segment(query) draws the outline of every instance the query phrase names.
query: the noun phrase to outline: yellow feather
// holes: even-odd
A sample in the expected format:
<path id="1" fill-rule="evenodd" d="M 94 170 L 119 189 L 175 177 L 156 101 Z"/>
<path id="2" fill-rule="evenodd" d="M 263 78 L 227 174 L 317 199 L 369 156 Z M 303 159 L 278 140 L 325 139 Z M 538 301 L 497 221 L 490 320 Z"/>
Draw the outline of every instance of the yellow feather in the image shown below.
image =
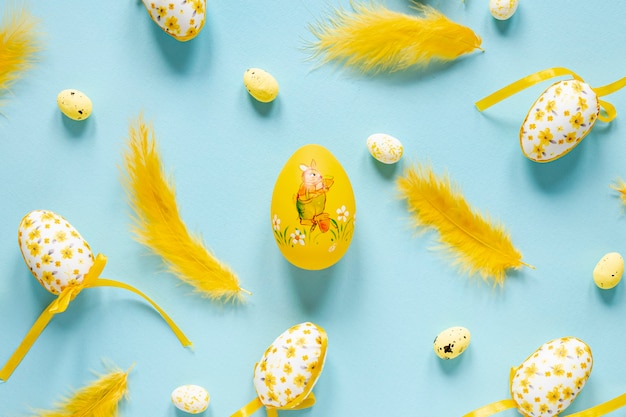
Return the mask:
<path id="1" fill-rule="evenodd" d="M 84 387 L 78 390 L 69 398 L 63 400 L 56 405 L 57 409 L 49 411 L 45 410 L 37 410 L 35 417 L 114 417 L 118 416 L 118 405 L 121 400 L 127 396 L 127 378 L 130 370 L 125 372 L 118 369 L 115 369 L 105 375 L 101 375 L 99 379 Z"/>
<path id="2" fill-rule="evenodd" d="M 418 230 L 435 229 L 439 234 L 439 239 L 442 245 L 454 259 L 454 263 L 464 272 L 470 274 L 478 273 L 486 280 L 493 280 L 494 285 L 503 285 L 507 269 L 518 269 L 524 266 L 532 267 L 522 262 L 522 255 L 512 244 L 508 234 L 501 223 L 491 224 L 489 218 L 482 216 L 468 205 L 456 184 L 451 183 L 447 175 L 440 178 L 436 176 L 431 167 L 418 164 L 405 170 L 404 176 L 398 178 L 397 185 L 401 195 L 407 202 L 409 211 Z"/>
<path id="3" fill-rule="evenodd" d="M 619 192 L 620 201 L 621 201 L 623 205 L 626 205 L 626 184 L 622 179 L 618 178 L 618 180 L 617 178 L 614 185 L 613 183 L 610 187 L 615 190 Z"/>
<path id="4" fill-rule="evenodd" d="M 414 8 L 420 12 L 423 16 L 412 16 L 392 11 L 380 5 L 351 4 L 355 12 L 348 12 L 342 9 L 336 9 L 333 17 L 329 17 L 326 22 L 320 22 L 310 27 L 311 32 L 319 39 L 308 46 L 312 51 L 312 58 L 319 58 L 323 64 L 334 61 L 366 73 L 393 72 L 407 69 L 414 66 L 424 67 L 434 60 L 443 61 L 451 61 L 480 47 L 482 39 L 469 28 L 451 21 L 447 17 L 430 6 L 414 3 Z"/>
<path id="5" fill-rule="evenodd" d="M 196 292 L 213 300 L 227 301 L 242 300 L 242 292 L 248 292 L 240 288 L 237 276 L 226 266 L 219 262 L 204 245 L 200 237 L 190 234 L 181 218 L 177 204 L 173 182 L 169 180 L 164 172 L 152 128 L 147 126 L 140 117 L 136 126 L 131 126 L 127 152 L 124 158 L 126 174 L 123 182 L 133 213 L 134 226 L 133 230 L 136 239 L 161 257 L 171 272 L 184 282 L 194 287 Z"/>
<path id="6" fill-rule="evenodd" d="M 39 38 L 39 34 L 37 30 L 38 21 L 33 18 L 24 8 L 18 10 L 7 6 L 5 14 L 0 25 L 0 90 L 7 90 L 22 74 L 25 71 L 31 67 L 34 61 L 36 53 L 40 50 Z"/>

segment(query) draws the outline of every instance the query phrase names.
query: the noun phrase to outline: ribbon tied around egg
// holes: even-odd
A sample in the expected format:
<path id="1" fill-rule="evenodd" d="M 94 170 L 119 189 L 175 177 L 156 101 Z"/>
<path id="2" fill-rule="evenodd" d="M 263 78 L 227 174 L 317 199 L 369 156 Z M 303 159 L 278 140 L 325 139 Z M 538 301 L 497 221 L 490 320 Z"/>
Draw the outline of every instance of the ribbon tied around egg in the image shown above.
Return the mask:
<path id="1" fill-rule="evenodd" d="M 588 345 L 578 338 L 572 337 L 562 337 L 545 343 L 529 356 L 520 366 L 511 369 L 509 379 L 511 398 L 493 402 L 464 415 L 463 417 L 488 417 L 505 410 L 515 408 L 525 417 L 556 417 L 566 410 L 576 398 L 586 384 L 592 370 L 593 362 L 592 354 Z M 585 410 L 568 415 L 568 417 L 600 417 L 626 405 L 626 393 L 615 398 Z"/>
<path id="2" fill-rule="evenodd" d="M 326 354 L 327 344 L 327 336 L 324 329 L 310 322 L 305 322 L 291 327 L 279 336 L 266 350 L 260 361 L 254 367 L 254 386 L 257 393 L 257 397 L 229 417 L 248 417 L 265 405 L 268 417 L 278 417 L 278 410 L 298 410 L 313 406 L 316 400 L 312 390 L 322 371 Z"/>
<path id="3" fill-rule="evenodd" d="M 88 244 L 73 227 L 62 217 L 50 211 L 36 210 L 26 215 L 20 224 L 18 238 L 23 257 L 31 272 L 44 288 L 57 296 L 40 315 L 18 347 L 0 371 L 0 380 L 7 381 L 42 332 L 54 316 L 65 311 L 71 302 L 82 290 L 95 287 L 115 287 L 131 291 L 148 301 L 163 317 L 183 346 L 191 346 L 191 343 L 170 317 L 152 300 L 146 295 L 130 285 L 117 281 L 100 277 L 108 259 L 102 253 L 94 257 Z"/>
<path id="4" fill-rule="evenodd" d="M 609 124 L 618 114 L 614 105 L 599 98 L 615 92 L 626 86 L 626 77 L 604 86 L 593 88 L 574 72 L 566 68 L 554 67 L 531 74 L 506 86 L 475 103 L 478 110 L 482 111 L 525 89 L 552 78 L 560 76 L 571 76 L 572 79 L 559 81 L 548 87 L 532 105 L 520 129 L 519 137 L 522 150 L 526 157 L 536 162 L 550 162 L 562 157 L 578 145 L 592 129 L 598 119 Z"/>

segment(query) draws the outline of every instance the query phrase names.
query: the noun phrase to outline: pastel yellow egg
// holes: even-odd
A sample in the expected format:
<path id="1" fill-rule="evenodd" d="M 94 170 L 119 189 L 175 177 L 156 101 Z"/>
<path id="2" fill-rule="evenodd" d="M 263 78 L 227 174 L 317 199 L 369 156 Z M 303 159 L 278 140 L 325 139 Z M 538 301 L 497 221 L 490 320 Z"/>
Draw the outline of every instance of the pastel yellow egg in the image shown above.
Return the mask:
<path id="1" fill-rule="evenodd" d="M 279 86 L 277 81 L 271 74 L 264 70 L 257 68 L 251 68 L 246 70 L 243 77 L 244 85 L 250 95 L 259 101 L 264 103 L 273 101 L 277 96 L 279 92 Z"/>
<path id="2" fill-rule="evenodd" d="M 518 367 L 511 370 L 510 391 L 519 411 L 523 416 L 546 417 L 554 417 L 561 414 L 572 403 L 583 388 L 589 378 L 593 364 L 593 359 L 589 346 L 579 339 L 572 337 L 564 337 L 545 343 L 534 352 Z M 557 401 L 552 401 L 556 394 Z"/>
<path id="3" fill-rule="evenodd" d="M 595 283 L 599 288 L 606 289 L 610 289 L 616 286 L 621 280 L 624 270 L 624 259 L 619 253 L 613 252 L 604 255 L 596 265 L 593 271 L 593 278 Z"/>
<path id="4" fill-rule="evenodd" d="M 517 9 L 519 4 L 519 0 L 490 0 L 489 7 L 490 12 L 495 19 L 502 20 L 506 20 L 512 17 Z"/>
<path id="5" fill-rule="evenodd" d="M 86 274 L 94 263 L 94 256 L 88 244 L 71 224 L 61 216 L 50 211 L 42 210 L 36 210 L 29 213 L 21 220 L 18 230 L 18 243 L 24 259 L 31 272 L 41 285 L 50 292 L 58 295 L 68 286 L 82 283 Z"/>
<path id="6" fill-rule="evenodd" d="M 366 142 L 366 145 L 370 154 L 378 161 L 387 164 L 392 164 L 398 162 L 402 157 L 404 149 L 402 143 L 396 138 L 390 135 L 381 133 L 377 133 L 369 136 Z"/>
<path id="7" fill-rule="evenodd" d="M 464 327 L 456 326 L 444 330 L 437 335 L 434 341 L 433 346 L 436 355 L 442 359 L 447 359 L 445 360 L 456 358 L 464 352 L 470 344 L 471 336 L 469 330 Z"/>
<path id="8" fill-rule="evenodd" d="M 204 412 L 208 407 L 210 400 L 209 394 L 205 388 L 197 385 L 183 385 L 176 388 L 171 394 L 171 400 L 175 407 L 182 411 L 192 414 L 198 414 Z"/>
<path id="9" fill-rule="evenodd" d="M 184 42 L 195 38 L 200 32 L 205 24 L 206 16 L 206 0 L 187 0 L 174 2 L 170 0 L 142 0 L 145 7 L 152 20 L 166 33 L 175 39 Z"/>
<path id="10" fill-rule="evenodd" d="M 328 340 L 325 330 L 311 322 L 305 322 L 291 327 L 280 335 L 267 349 L 255 366 L 253 383 L 259 398 L 265 407 L 288 409 L 296 406 L 309 396 L 318 379 L 322 372 L 326 356 Z"/>
<path id="11" fill-rule="evenodd" d="M 340 260 L 349 248 L 354 233 L 356 209 L 354 193 L 348 176 L 339 162 L 330 151 L 320 145 L 310 144 L 300 148 L 288 159 L 277 178 L 272 195 L 270 217 L 275 242 L 283 256 L 295 266 L 309 270 L 320 270 L 330 267 Z"/>
<path id="12" fill-rule="evenodd" d="M 593 89 L 587 84 L 581 81 L 573 79 L 557 82 L 545 90 L 537 100 L 533 103 L 520 129 L 520 145 L 525 156 L 536 162 L 550 162 L 563 156 L 576 147 L 591 130 L 595 123 L 600 111 L 599 100 Z"/>
<path id="13" fill-rule="evenodd" d="M 88 96 L 78 90 L 72 89 L 67 89 L 60 92 L 57 97 L 57 103 L 59 108 L 64 115 L 73 120 L 83 120 L 88 118 L 92 112 L 92 103 Z"/>

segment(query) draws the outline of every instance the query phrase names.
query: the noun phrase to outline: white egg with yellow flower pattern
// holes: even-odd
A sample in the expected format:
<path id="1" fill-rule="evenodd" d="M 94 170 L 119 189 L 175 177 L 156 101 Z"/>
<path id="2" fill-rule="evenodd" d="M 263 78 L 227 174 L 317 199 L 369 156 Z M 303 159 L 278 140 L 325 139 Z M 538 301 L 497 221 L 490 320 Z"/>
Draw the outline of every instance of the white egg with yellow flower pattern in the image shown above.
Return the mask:
<path id="1" fill-rule="evenodd" d="M 597 120 L 600 110 L 598 97 L 592 88 L 585 82 L 574 79 L 557 82 L 545 90 L 532 106 L 527 115 L 520 129 L 520 143 L 523 153 L 530 159 L 536 162 L 548 162 L 560 158 L 575 148 L 591 130 Z"/>
<path id="2" fill-rule="evenodd" d="M 339 162 L 327 149 L 319 145 L 309 144 L 300 148 L 288 159 L 277 178 L 272 195 L 270 217 L 275 241 L 280 251 L 287 260 L 297 267 L 310 270 L 318 270 L 330 267 L 341 259 L 348 249 L 354 233 L 356 209 L 355 197 L 348 176 Z"/>
<path id="3" fill-rule="evenodd" d="M 261 403 L 267 407 L 274 408 L 292 408 L 299 405 L 309 396 L 323 369 L 327 348 L 327 335 L 324 329 L 310 322 L 306 322 L 294 326 L 282 333 L 266 350 L 254 369 L 254 386 Z"/>
<path id="4" fill-rule="evenodd" d="M 403 146 L 400 140 L 390 135 L 382 133 L 371 134 L 367 139 L 366 144 L 369 153 L 377 160 L 385 164 L 392 164 L 398 162 L 402 157 L 404 150 Z"/>
<path id="5" fill-rule="evenodd" d="M 579 339 L 572 337 L 565 337 L 550 341 L 542 345 L 534 352 L 519 366 L 511 371 L 510 391 L 520 413 L 525 416 L 542 417 L 553 417 L 559 415 L 572 403 L 583 388 L 589 378 L 593 364 L 592 354 L 588 345 Z"/>
<path id="6" fill-rule="evenodd" d="M 94 263 L 94 256 L 88 244 L 73 226 L 61 216 L 53 212 L 44 210 L 34 210 L 24 216 L 19 225 L 18 232 L 18 243 L 25 262 L 34 276 L 44 288 L 56 295 L 60 294 L 67 286 L 72 286 L 82 283 L 86 274 Z"/>
<path id="7" fill-rule="evenodd" d="M 210 399 L 210 395 L 206 389 L 198 385 L 190 384 L 177 387 L 171 394 L 171 400 L 175 407 L 182 411 L 192 414 L 198 414 L 204 412 L 208 407 Z"/>
<path id="8" fill-rule="evenodd" d="M 153 21 L 166 33 L 179 41 L 187 41 L 196 37 L 203 28 L 206 18 L 206 0 L 142 0 L 144 5 Z"/>
<path id="9" fill-rule="evenodd" d="M 519 4 L 519 0 L 490 0 L 489 4 L 489 8 L 491 15 L 495 18 L 499 20 L 506 20 L 512 17 L 516 11 Z"/>

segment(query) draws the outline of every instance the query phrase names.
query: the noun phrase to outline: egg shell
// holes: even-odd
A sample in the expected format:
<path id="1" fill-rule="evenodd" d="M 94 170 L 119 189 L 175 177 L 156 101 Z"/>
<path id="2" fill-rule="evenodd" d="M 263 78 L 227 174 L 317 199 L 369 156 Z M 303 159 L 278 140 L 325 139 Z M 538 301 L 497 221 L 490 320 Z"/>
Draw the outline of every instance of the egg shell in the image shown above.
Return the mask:
<path id="1" fill-rule="evenodd" d="M 192 414 L 196 414 L 201 413 L 207 409 L 209 404 L 210 398 L 209 394 L 206 389 L 200 386 L 191 384 L 189 385 L 182 385 L 173 390 L 171 394 L 171 400 L 175 407 L 182 411 Z"/>
<path id="2" fill-rule="evenodd" d="M 382 133 L 376 133 L 369 136 L 366 142 L 367 148 L 370 154 L 377 160 L 385 164 L 392 164 L 398 162 L 402 157 L 404 149 L 400 140 L 390 135 Z"/>
<path id="3" fill-rule="evenodd" d="M 520 143 L 523 153 L 530 159 L 536 162 L 549 162 L 564 156 L 580 143 L 585 136 L 590 132 L 596 121 L 600 111 L 599 101 L 597 95 L 588 84 L 578 80 L 564 80 L 556 83 L 547 88 L 535 102 L 529 111 L 520 130 Z"/>
<path id="4" fill-rule="evenodd" d="M 593 278 L 595 283 L 599 288 L 606 289 L 610 289 L 616 286 L 621 280 L 624 270 L 624 259 L 619 253 L 611 252 L 604 255 L 596 265 L 593 271 Z"/>
<path id="5" fill-rule="evenodd" d="M 579 339 L 572 337 L 564 337 L 547 342 L 541 346 L 518 367 L 512 370 L 512 375 L 510 388 L 512 399 L 516 402 L 518 411 L 526 417 L 553 417 L 560 414 L 572 403 L 583 388 L 588 379 L 592 369 L 593 362 L 591 350 L 588 345 Z"/>
<path id="6" fill-rule="evenodd" d="M 73 120 L 77 120 L 77 121 L 86 119 L 91 115 L 93 106 L 91 101 L 87 95 L 78 90 L 72 89 L 67 89 L 61 91 L 57 96 L 57 103 L 59 108 L 64 115 Z"/>
<path id="7" fill-rule="evenodd" d="M 265 103 L 273 101 L 277 96 L 279 92 L 279 85 L 276 79 L 271 74 L 264 70 L 259 68 L 249 68 L 244 73 L 243 79 L 245 87 L 251 96 L 257 100 Z"/>
<path id="8" fill-rule="evenodd" d="M 59 294 L 64 288 L 82 283 L 85 275 L 94 263 L 94 256 L 88 244 L 73 226 L 61 216 L 50 211 L 42 210 L 34 210 L 24 216 L 19 225 L 18 232 L 18 243 L 25 262 L 34 276 L 43 287 L 53 294 Z"/>
<path id="9" fill-rule="evenodd" d="M 499 20 L 506 20 L 512 17 L 517 9 L 519 4 L 519 0 L 490 0 L 489 5 L 489 10 L 493 17 Z"/>
<path id="10" fill-rule="evenodd" d="M 254 385 L 259 398 L 266 407 L 289 408 L 296 406 L 310 394 L 322 371 L 326 355 L 328 342 L 326 333 L 324 329 L 310 322 L 306 322 L 294 326 L 282 333 L 267 349 L 254 368 Z"/>
<path id="11" fill-rule="evenodd" d="M 298 267 L 309 270 L 319 270 L 327 268 L 339 261 L 349 248 L 355 228 L 356 202 L 350 181 L 342 166 L 329 150 L 319 145 L 309 144 L 298 149 L 287 161 L 278 176 L 273 191 L 270 212 L 270 218 L 275 241 L 280 251 L 289 262 Z"/>
<path id="12" fill-rule="evenodd" d="M 170 0 L 142 0 L 144 5 L 147 10 L 150 17 L 163 31 L 177 40 L 183 42 L 193 39 L 198 35 L 204 26 L 206 18 L 206 0 L 194 0 L 178 1 L 174 2 Z"/>
<path id="13" fill-rule="evenodd" d="M 442 359 L 452 359 L 457 357 L 463 353 L 470 344 L 471 336 L 469 331 L 466 327 L 456 326 L 455 327 L 451 327 L 439 333 L 436 337 L 433 344 L 435 353 Z"/>

